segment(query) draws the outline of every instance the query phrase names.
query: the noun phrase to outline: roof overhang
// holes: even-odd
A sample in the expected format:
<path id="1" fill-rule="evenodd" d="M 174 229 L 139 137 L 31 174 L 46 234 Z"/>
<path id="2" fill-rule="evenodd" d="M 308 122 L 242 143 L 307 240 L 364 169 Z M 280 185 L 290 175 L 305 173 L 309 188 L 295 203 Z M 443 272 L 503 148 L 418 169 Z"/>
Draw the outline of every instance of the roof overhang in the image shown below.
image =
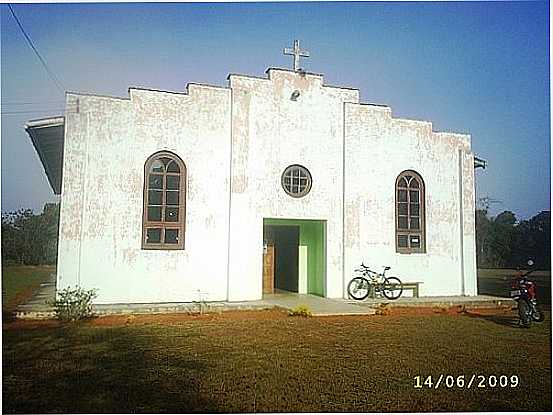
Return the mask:
<path id="1" fill-rule="evenodd" d="M 54 118 L 50 118 L 30 121 L 25 124 L 25 128 L 41 161 L 50 184 L 55 194 L 57 195 L 61 194 L 64 136 L 64 117 L 58 117 Z"/>

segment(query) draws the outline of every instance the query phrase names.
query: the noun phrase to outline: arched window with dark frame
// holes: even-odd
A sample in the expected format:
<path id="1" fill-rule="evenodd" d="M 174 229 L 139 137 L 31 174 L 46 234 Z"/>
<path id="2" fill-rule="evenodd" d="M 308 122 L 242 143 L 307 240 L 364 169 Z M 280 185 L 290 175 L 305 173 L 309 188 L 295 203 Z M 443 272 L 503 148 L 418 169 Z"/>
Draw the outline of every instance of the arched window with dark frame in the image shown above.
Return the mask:
<path id="1" fill-rule="evenodd" d="M 145 164 L 144 191 L 142 248 L 163 250 L 184 249 L 186 202 L 186 167 L 183 161 L 176 155 L 167 151 L 160 151 L 149 157 Z"/>
<path id="2" fill-rule="evenodd" d="M 395 186 L 396 194 L 395 208 L 396 218 L 396 251 L 399 253 L 426 253 L 425 226 L 425 189 L 424 182 L 419 174 L 411 170 L 406 170 L 397 177 Z"/>

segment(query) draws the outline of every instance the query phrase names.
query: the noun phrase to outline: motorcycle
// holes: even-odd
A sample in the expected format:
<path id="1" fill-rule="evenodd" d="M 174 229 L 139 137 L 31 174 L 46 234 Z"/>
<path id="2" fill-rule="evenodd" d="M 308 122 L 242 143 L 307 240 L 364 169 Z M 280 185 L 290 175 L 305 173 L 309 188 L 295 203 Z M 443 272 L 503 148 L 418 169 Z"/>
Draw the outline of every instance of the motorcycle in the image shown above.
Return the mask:
<path id="1" fill-rule="evenodd" d="M 544 320 L 544 315 L 537 302 L 536 295 L 536 284 L 527 278 L 534 270 L 532 269 L 524 273 L 519 270 L 512 281 L 510 295 L 517 303 L 518 313 L 520 319 L 519 324 L 523 327 L 530 327 L 532 321 L 541 322 Z M 532 260 L 530 260 L 526 263 L 530 266 L 534 264 Z"/>

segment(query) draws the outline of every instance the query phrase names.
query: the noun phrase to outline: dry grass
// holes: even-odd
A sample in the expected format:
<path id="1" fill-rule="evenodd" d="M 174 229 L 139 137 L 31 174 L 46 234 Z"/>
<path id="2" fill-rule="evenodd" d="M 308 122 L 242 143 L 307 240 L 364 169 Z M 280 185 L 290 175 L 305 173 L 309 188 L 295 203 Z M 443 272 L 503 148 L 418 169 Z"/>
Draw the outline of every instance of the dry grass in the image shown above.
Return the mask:
<path id="1" fill-rule="evenodd" d="M 29 299 L 42 282 L 48 280 L 50 274 L 55 273 L 56 269 L 55 266 L 44 265 L 42 266 L 12 266 L 2 267 L 2 310 L 8 312 L 13 310 L 18 305 Z"/>
<path id="2" fill-rule="evenodd" d="M 162 316 L 111 317 L 72 326 L 51 322 L 17 322 L 4 326 L 3 363 L 3 408 L 6 413 L 67 412 L 254 412 L 491 411 L 546 411 L 551 409 L 550 319 L 527 330 L 517 328 L 512 311 L 482 314 L 472 312 L 441 314 L 431 310 L 426 314 L 308 318 L 294 318 L 281 311 L 239 312 L 199 316 L 176 315 Z M 521 379 L 519 388 L 475 389 L 414 389 L 414 376 L 517 374 Z"/>

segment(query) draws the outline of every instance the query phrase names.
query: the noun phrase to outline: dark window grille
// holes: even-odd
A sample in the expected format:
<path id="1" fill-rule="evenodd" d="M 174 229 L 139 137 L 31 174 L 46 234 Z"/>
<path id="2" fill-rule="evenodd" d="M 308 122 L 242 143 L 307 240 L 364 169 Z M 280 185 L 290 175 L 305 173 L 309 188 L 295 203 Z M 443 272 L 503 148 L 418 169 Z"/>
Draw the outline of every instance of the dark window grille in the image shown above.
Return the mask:
<path id="1" fill-rule="evenodd" d="M 310 172 L 304 167 L 300 165 L 292 165 L 287 167 L 283 173 L 281 179 L 282 186 L 286 193 L 291 196 L 297 198 L 307 195 L 311 189 L 312 183 L 312 178 Z"/>
<path id="2" fill-rule="evenodd" d="M 186 167 L 180 158 L 174 154 L 166 151 L 154 153 L 145 164 L 143 227 L 142 248 L 163 250 L 184 249 L 186 198 Z"/>
<path id="3" fill-rule="evenodd" d="M 425 234 L 425 222 L 424 183 L 420 175 L 413 171 L 409 170 L 401 173 L 396 180 L 396 251 L 400 253 L 422 253 L 426 252 Z"/>

